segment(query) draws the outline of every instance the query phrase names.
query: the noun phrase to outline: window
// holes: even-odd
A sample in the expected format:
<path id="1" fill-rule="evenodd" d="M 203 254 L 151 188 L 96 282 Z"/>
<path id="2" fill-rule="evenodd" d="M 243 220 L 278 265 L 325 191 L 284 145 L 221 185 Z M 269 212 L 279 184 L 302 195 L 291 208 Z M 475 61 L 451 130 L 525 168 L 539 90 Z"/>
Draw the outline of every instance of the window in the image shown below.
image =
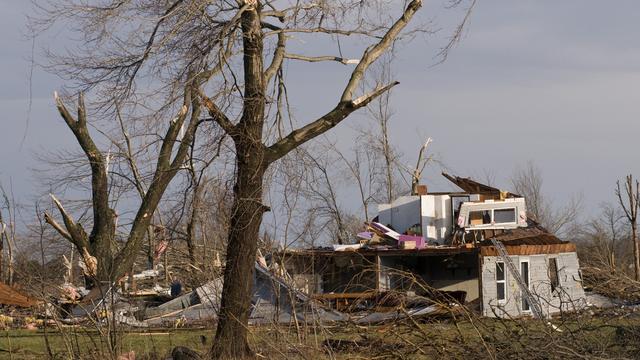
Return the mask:
<path id="1" fill-rule="evenodd" d="M 490 210 L 470 211 L 469 214 L 469 225 L 474 226 L 484 225 L 499 224 L 510 224 L 516 223 L 516 208 L 507 208 L 505 209 L 496 209 Z"/>
<path id="2" fill-rule="evenodd" d="M 529 265 L 529 261 L 528 260 L 524 260 L 520 262 L 520 275 L 527 289 L 531 288 L 530 287 Z M 527 300 L 523 293 L 522 300 L 522 310 L 525 311 L 529 311 L 530 309 L 530 305 Z"/>
<path id="3" fill-rule="evenodd" d="M 514 208 L 511 208 L 507 209 L 495 209 L 494 211 L 494 215 L 493 219 L 494 223 L 498 224 L 499 223 L 512 223 L 516 222 L 516 212 Z"/>
<path id="4" fill-rule="evenodd" d="M 469 214 L 469 221 L 470 225 L 484 225 L 491 224 L 491 214 L 490 210 L 485 210 L 483 211 L 471 211 Z"/>
<path id="5" fill-rule="evenodd" d="M 549 262 L 548 271 L 551 287 L 552 292 L 554 292 L 559 286 L 559 279 L 558 272 L 557 259 L 555 258 L 549 258 Z"/>
<path id="6" fill-rule="evenodd" d="M 456 226 L 457 225 L 456 221 L 459 217 L 461 205 L 465 202 L 469 202 L 470 198 L 469 196 L 451 196 L 451 201 L 452 207 L 451 205 L 452 215 L 452 226 Z M 464 222 L 461 226 L 460 224 L 459 227 L 464 227 Z"/>
<path id="7" fill-rule="evenodd" d="M 506 287 L 504 262 L 496 262 L 496 279 L 497 297 L 498 302 L 504 302 L 506 298 Z"/>

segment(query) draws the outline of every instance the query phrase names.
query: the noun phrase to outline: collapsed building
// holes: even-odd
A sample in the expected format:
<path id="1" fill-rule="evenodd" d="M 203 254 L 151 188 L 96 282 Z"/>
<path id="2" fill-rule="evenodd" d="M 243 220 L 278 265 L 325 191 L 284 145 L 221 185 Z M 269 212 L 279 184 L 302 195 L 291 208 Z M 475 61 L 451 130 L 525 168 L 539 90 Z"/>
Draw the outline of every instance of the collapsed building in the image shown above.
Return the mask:
<path id="1" fill-rule="evenodd" d="M 456 192 L 428 192 L 426 186 L 416 186 L 413 195 L 399 197 L 391 203 L 379 205 L 378 214 L 358 236 L 359 243 L 311 249 L 290 249 L 257 256 L 253 280 L 253 293 L 249 322 L 253 324 L 276 323 L 307 323 L 353 321 L 357 324 L 379 323 L 409 316 L 438 316 L 456 309 L 451 304 L 464 304 L 488 317 L 509 317 L 530 316 L 545 318 L 559 312 L 580 309 L 586 304 L 575 244 L 559 239 L 527 216 L 526 198 L 473 181 L 474 180 L 442 174 L 462 191 Z M 118 322 L 135 327 L 174 325 L 217 318 L 223 282 L 222 276 L 182 294 L 178 293 L 158 304 L 136 301 L 141 296 L 160 295 L 156 282 L 160 270 L 147 270 L 132 276 L 133 280 L 155 284 L 151 290 L 123 292 L 114 284 L 104 288 L 96 288 L 87 294 L 78 294 L 59 304 L 66 308 L 63 321 L 74 324 L 92 314 L 100 316 L 111 313 Z M 8 287 L 0 286 L 0 304 L 29 307 L 37 303 Z"/>
<path id="2" fill-rule="evenodd" d="M 526 199 L 521 196 L 473 181 L 443 173 L 445 177 L 462 190 L 458 192 L 427 192 L 426 185 L 419 186 L 414 194 L 400 197 L 391 203 L 379 205 L 377 217 L 368 226 L 367 231 L 358 234 L 361 243 L 350 245 L 338 245 L 322 248 L 286 250 L 272 255 L 286 269 L 297 289 L 314 298 L 329 302 L 339 311 L 353 305 L 379 301 L 386 293 L 410 293 L 424 296 L 452 298 L 461 303 L 476 304 L 483 316 L 498 317 L 532 316 L 545 318 L 557 312 L 574 310 L 584 306 L 586 302 L 575 244 L 559 239 L 527 216 Z"/>

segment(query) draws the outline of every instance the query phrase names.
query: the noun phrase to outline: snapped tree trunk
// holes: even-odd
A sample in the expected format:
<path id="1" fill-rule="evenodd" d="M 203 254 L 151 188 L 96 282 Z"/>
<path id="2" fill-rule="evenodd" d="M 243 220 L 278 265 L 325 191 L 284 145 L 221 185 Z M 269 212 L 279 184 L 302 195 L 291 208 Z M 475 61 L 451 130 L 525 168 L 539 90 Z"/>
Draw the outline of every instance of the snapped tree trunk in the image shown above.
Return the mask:
<path id="1" fill-rule="evenodd" d="M 111 284 L 132 269 L 147 233 L 154 213 L 166 189 L 185 161 L 196 130 L 200 111 L 199 98 L 190 96 L 193 88 L 189 85 L 185 87 L 184 102 L 176 118 L 170 121 L 166 134 L 162 140 L 156 166 L 151 183 L 146 192 L 142 192 L 142 200 L 130 228 L 127 240 L 121 249 L 115 249 L 114 244 L 116 225 L 116 212 L 110 208 L 109 193 L 110 186 L 106 158 L 94 142 L 89 132 L 83 94 L 78 95 L 78 114 L 75 118 L 68 110 L 61 99 L 55 95 L 58 110 L 84 152 L 91 168 L 92 190 L 93 225 L 90 235 L 86 233 L 81 224 L 76 222 L 52 193 L 51 196 L 63 219 L 64 226 L 60 225 L 50 214 L 45 213 L 45 220 L 63 237 L 75 245 L 87 266 L 87 274 L 99 283 Z M 178 142 L 178 135 L 187 117 L 191 104 L 191 116 L 183 138 Z"/>

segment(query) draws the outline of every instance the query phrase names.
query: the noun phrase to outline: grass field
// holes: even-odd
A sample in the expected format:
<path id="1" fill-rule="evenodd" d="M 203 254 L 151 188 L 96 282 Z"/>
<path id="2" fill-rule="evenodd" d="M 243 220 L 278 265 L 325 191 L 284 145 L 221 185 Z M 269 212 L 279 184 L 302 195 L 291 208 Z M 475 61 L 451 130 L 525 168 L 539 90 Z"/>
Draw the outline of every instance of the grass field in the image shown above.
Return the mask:
<path id="1" fill-rule="evenodd" d="M 47 347 L 47 340 L 52 354 L 57 358 L 69 358 L 69 354 L 79 354 L 84 357 L 89 358 L 104 359 L 105 355 L 109 356 L 107 336 L 100 336 L 97 331 L 79 328 L 73 329 L 69 328 L 62 331 L 49 330 L 46 335 L 44 331 L 14 330 L 2 331 L 0 339 L 0 359 L 37 359 L 50 356 Z M 123 332 L 118 335 L 118 352 L 123 353 L 132 350 L 139 354 L 158 355 L 162 358 L 170 353 L 171 349 L 176 346 L 186 346 L 196 350 L 201 351 L 205 349 L 201 336 L 210 338 L 214 330 L 196 329 L 161 329 L 142 332 L 135 331 Z"/>
<path id="2" fill-rule="evenodd" d="M 516 321 L 476 318 L 424 322 L 408 321 L 367 327 L 348 324 L 320 327 L 305 327 L 298 331 L 292 326 L 263 326 L 250 328 L 250 343 L 262 359 L 433 359 L 452 358 L 461 359 L 492 358 L 545 359 L 640 358 L 640 314 L 633 312 L 595 315 L 587 313 L 567 319 L 553 319 L 556 328 L 540 321 L 522 320 Z M 136 359 L 166 359 L 175 346 L 186 346 L 203 354 L 211 345 L 213 329 L 198 328 L 186 329 L 161 329 L 142 331 L 123 331 L 118 334 L 116 351 L 109 351 L 108 336 L 100 336 L 96 330 L 77 327 L 54 331 L 50 329 L 45 336 L 45 331 L 13 330 L 0 331 L 0 359 L 38 359 L 49 358 L 48 343 L 53 359 L 96 359 L 105 360 L 130 351 L 136 352 Z"/>

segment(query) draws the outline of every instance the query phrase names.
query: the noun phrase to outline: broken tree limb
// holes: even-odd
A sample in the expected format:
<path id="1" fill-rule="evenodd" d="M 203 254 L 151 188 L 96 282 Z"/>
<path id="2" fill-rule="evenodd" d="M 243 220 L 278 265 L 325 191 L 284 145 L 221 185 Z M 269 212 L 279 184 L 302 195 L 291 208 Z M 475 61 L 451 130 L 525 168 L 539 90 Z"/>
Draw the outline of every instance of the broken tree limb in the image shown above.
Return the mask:
<path id="1" fill-rule="evenodd" d="M 414 15 L 422 6 L 422 0 L 412 0 L 405 9 L 402 15 L 391 27 L 379 42 L 372 46 L 366 49 L 360 61 L 352 73 L 351 77 L 344 90 L 341 99 L 342 102 L 349 101 L 353 98 L 353 94 L 360 84 L 368 67 L 380 57 L 393 43 L 399 34 L 406 26 Z"/>
<path id="2" fill-rule="evenodd" d="M 264 80 L 265 83 L 268 83 L 270 80 L 276 73 L 281 66 L 283 61 L 286 56 L 285 52 L 286 40 L 286 35 L 282 32 L 278 32 L 278 39 L 271 64 L 269 66 L 265 71 Z"/>
<path id="3" fill-rule="evenodd" d="M 185 90 L 184 103 L 176 118 L 172 120 L 162 143 L 157 165 L 151 182 L 133 221 L 126 243 L 115 257 L 115 271 L 116 277 L 122 276 L 133 265 L 136 255 L 140 250 L 144 238 L 152 219 L 154 213 L 168 185 L 185 163 L 194 138 L 201 111 L 200 97 L 196 95 L 195 86 L 188 86 Z M 191 111 L 188 124 L 181 140 L 177 140 L 178 133 L 185 123 L 190 107 Z M 174 148 L 176 144 L 179 144 L 176 151 Z"/>
<path id="4" fill-rule="evenodd" d="M 214 120 L 228 135 L 233 136 L 236 130 L 235 126 L 210 98 L 206 96 L 203 92 L 198 89 L 199 96 L 201 97 L 204 105 L 207 109 L 210 115 Z"/>
<path id="5" fill-rule="evenodd" d="M 266 163 L 271 163 L 284 156 L 292 150 L 306 142 L 320 135 L 334 127 L 352 113 L 368 104 L 378 96 L 400 83 L 396 81 L 377 89 L 352 101 L 345 102 L 341 102 L 327 114 L 301 128 L 294 130 L 286 136 L 267 148 L 265 159 Z"/>
<path id="6" fill-rule="evenodd" d="M 76 245 L 80 251 L 81 251 L 89 246 L 87 235 L 81 225 L 77 224 L 69 213 L 64 208 L 59 200 L 52 194 L 49 195 L 56 206 L 63 220 L 66 230 L 66 231 L 50 216 L 45 213 L 45 220 L 57 230 L 60 234 L 62 236 L 66 238 Z"/>
<path id="7" fill-rule="evenodd" d="M 45 222 L 52 226 L 61 236 L 70 241 L 73 242 L 73 240 L 70 234 L 58 223 L 57 222 L 49 213 L 45 212 L 44 215 Z"/>
<path id="8" fill-rule="evenodd" d="M 58 199 L 53 194 L 49 194 L 52 200 L 58 209 L 63 219 L 65 225 L 65 229 L 49 214 L 45 212 L 44 216 L 46 222 L 52 226 L 59 234 L 74 244 L 81 255 L 86 266 L 86 274 L 92 277 L 97 276 L 97 268 L 98 262 L 96 258 L 89 253 L 89 242 L 88 237 L 82 226 L 74 221 L 70 214 L 68 214 Z"/>
<path id="9" fill-rule="evenodd" d="M 77 119 L 74 119 L 56 92 L 54 95 L 58 111 L 65 121 L 75 137 L 86 156 L 89 162 L 91 170 L 92 192 L 92 200 L 94 219 L 93 228 L 91 233 L 108 233 L 114 226 L 114 212 L 109 206 L 109 196 L 108 179 L 104 156 L 96 145 L 91 136 L 87 126 L 86 109 L 84 101 L 84 97 L 82 93 L 78 93 L 78 114 Z M 72 236 L 74 231 L 68 229 Z"/>
<path id="10" fill-rule="evenodd" d="M 408 5 L 399 19 L 393 24 L 382 38 L 374 45 L 366 49 L 353 72 L 343 92 L 339 103 L 327 114 L 301 128 L 297 129 L 267 148 L 265 156 L 265 163 L 269 164 L 279 159 L 297 147 L 334 127 L 354 111 L 365 106 L 378 96 L 399 83 L 394 82 L 353 100 L 353 93 L 360 84 L 367 69 L 374 62 L 391 46 L 399 34 L 406 26 L 414 15 L 422 7 L 422 0 L 413 0 Z"/>
<path id="11" fill-rule="evenodd" d="M 310 62 L 316 62 L 333 61 L 341 63 L 344 65 L 353 64 L 357 64 L 361 61 L 357 59 L 349 59 L 336 56 L 314 56 L 316 57 L 287 53 L 283 56 L 288 59 L 298 60 Z"/>

